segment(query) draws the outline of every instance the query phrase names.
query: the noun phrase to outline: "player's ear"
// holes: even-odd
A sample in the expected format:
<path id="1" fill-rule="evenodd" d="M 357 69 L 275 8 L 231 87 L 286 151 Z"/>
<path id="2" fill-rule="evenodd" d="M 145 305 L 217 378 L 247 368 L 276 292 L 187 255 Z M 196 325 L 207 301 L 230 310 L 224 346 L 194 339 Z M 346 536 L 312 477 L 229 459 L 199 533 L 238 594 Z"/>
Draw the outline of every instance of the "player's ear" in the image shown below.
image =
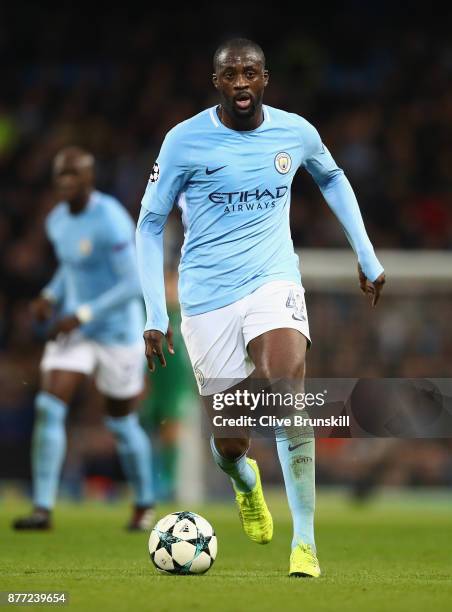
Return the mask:
<path id="1" fill-rule="evenodd" d="M 269 81 L 269 72 L 268 70 L 264 70 L 263 74 L 264 78 L 264 86 L 266 87 Z"/>
<path id="2" fill-rule="evenodd" d="M 212 82 L 215 88 L 218 88 L 218 81 L 216 73 L 213 73 L 212 76 Z"/>

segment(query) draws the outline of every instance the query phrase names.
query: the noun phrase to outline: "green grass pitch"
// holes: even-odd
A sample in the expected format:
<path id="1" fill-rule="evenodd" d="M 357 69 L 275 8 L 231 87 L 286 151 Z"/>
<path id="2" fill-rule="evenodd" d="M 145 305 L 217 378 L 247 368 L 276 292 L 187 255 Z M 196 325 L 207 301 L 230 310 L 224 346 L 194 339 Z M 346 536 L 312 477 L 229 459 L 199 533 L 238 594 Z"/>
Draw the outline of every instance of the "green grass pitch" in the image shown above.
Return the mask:
<path id="1" fill-rule="evenodd" d="M 216 563 L 206 576 L 173 576 L 159 575 L 149 561 L 146 534 L 128 534 L 121 529 L 129 513 L 126 505 L 83 504 L 79 506 L 60 504 L 56 514 L 56 529 L 50 533 L 14 533 L 9 526 L 11 518 L 29 508 L 22 502 L 0 502 L 0 591 L 68 591 L 71 598 L 67 610 L 121 610 L 242 612 L 265 611 L 279 612 L 300 611 L 433 611 L 452 610 L 452 515 L 449 496 L 443 503 L 419 499 L 380 498 L 368 507 L 358 508 L 340 496 L 327 494 L 318 496 L 317 541 L 323 576 L 317 580 L 287 578 L 289 547 L 291 532 L 290 519 L 282 494 L 274 493 L 267 497 L 275 519 L 275 534 L 272 543 L 262 547 L 248 541 L 242 532 L 233 503 L 184 508 L 173 505 L 160 508 L 159 517 L 171 511 L 186 509 L 198 511 L 214 525 L 219 539 L 219 550 Z"/>

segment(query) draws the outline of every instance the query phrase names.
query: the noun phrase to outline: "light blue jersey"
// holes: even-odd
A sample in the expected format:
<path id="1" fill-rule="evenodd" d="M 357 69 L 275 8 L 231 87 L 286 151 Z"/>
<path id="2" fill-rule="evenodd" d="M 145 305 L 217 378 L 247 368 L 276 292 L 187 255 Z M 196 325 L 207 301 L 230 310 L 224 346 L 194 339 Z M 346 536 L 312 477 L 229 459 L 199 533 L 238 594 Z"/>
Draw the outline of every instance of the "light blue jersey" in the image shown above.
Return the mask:
<path id="1" fill-rule="evenodd" d="M 241 299 L 265 283 L 275 280 L 300 281 L 300 272 L 290 233 L 289 218 L 291 185 L 295 174 L 300 167 L 307 169 L 318 185 L 328 203 L 342 224 L 366 276 L 374 281 L 383 270 L 366 233 L 355 195 L 346 177 L 322 142 L 316 129 L 300 116 L 264 105 L 264 120 L 257 129 L 249 131 L 236 131 L 222 124 L 214 106 L 173 128 L 167 135 L 152 171 L 144 197 L 137 232 L 138 260 L 147 312 L 146 329 L 158 329 L 165 333 L 168 325 L 163 286 L 162 231 L 167 217 L 176 201 L 181 210 L 185 236 L 180 265 L 179 295 L 183 314 L 190 316 L 220 308 Z"/>
<path id="2" fill-rule="evenodd" d="M 104 344 L 132 344 L 140 341 L 144 321 L 134 242 L 134 227 L 132 219 L 121 204 L 112 197 L 94 190 L 85 209 L 80 214 L 71 214 L 69 205 L 64 202 L 57 205 L 46 219 L 46 231 L 55 251 L 59 266 L 54 276 L 42 293 L 58 303 L 60 315 L 72 315 L 83 310 L 88 321 L 79 328 L 84 335 Z"/>

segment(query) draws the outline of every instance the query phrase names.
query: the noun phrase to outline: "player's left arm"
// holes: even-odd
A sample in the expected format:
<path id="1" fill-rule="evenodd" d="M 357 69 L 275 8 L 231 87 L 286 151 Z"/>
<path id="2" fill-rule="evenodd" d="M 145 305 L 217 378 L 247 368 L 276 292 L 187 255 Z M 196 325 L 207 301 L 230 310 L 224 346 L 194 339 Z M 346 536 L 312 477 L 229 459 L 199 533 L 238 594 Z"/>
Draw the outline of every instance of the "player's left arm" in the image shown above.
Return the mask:
<path id="1" fill-rule="evenodd" d="M 94 299 L 79 306 L 76 312 L 59 320 L 49 335 L 54 338 L 59 332 L 68 333 L 81 325 L 101 319 L 114 309 L 134 298 L 141 297 L 141 289 L 138 274 L 134 241 L 134 228 L 133 223 L 127 212 L 119 208 L 112 208 L 102 228 L 102 232 L 105 237 L 104 249 L 105 253 L 116 276 L 116 282 L 112 287 Z"/>
<path id="2" fill-rule="evenodd" d="M 379 261 L 366 231 L 358 203 L 353 190 L 343 170 L 339 168 L 329 151 L 322 142 L 317 130 L 310 124 L 306 122 L 302 137 L 304 148 L 303 166 L 307 169 L 316 182 L 329 206 L 339 220 L 350 243 L 358 259 L 358 272 L 360 287 L 363 292 L 371 297 L 373 306 L 377 305 L 385 280 L 385 275 L 383 267 Z"/>
<path id="3" fill-rule="evenodd" d="M 93 300 L 80 306 L 75 314 L 84 323 L 100 319 L 116 308 L 132 299 L 141 297 L 141 290 L 138 272 L 134 236 L 134 225 L 126 210 L 118 207 L 112 213 L 106 222 L 103 233 L 106 237 L 105 250 L 111 266 L 116 276 L 115 285 Z"/>

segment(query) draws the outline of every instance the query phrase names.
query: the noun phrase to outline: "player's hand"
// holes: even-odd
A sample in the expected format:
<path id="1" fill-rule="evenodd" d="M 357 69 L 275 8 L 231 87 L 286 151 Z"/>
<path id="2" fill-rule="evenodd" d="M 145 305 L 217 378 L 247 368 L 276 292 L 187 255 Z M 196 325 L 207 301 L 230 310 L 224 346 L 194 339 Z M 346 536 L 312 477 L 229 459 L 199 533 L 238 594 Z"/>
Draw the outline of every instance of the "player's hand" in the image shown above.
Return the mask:
<path id="1" fill-rule="evenodd" d="M 359 263 L 358 265 L 358 271 L 360 288 L 363 293 L 371 298 L 372 302 L 372 307 L 375 307 L 380 297 L 381 292 L 386 281 L 385 272 L 381 273 L 376 280 L 372 282 L 368 280 L 363 271 Z"/>
<path id="2" fill-rule="evenodd" d="M 42 296 L 39 296 L 31 302 L 30 306 L 30 310 L 33 317 L 36 321 L 43 322 L 48 321 L 52 317 L 53 311 L 53 304 L 49 300 Z"/>
<path id="3" fill-rule="evenodd" d="M 62 318 L 55 323 L 51 328 L 48 334 L 48 338 L 52 340 L 56 338 L 60 333 L 66 334 L 71 332 L 79 327 L 81 323 L 79 319 L 75 315 L 71 315 Z"/>
<path id="4" fill-rule="evenodd" d="M 166 335 L 157 330 L 149 330 L 144 332 L 145 352 L 149 370 L 154 373 L 155 369 L 155 359 L 156 357 L 163 367 L 166 367 L 166 360 L 164 355 L 163 346 L 164 337 L 165 338 L 170 355 L 175 353 L 173 343 L 173 332 L 171 326 L 169 326 Z"/>

